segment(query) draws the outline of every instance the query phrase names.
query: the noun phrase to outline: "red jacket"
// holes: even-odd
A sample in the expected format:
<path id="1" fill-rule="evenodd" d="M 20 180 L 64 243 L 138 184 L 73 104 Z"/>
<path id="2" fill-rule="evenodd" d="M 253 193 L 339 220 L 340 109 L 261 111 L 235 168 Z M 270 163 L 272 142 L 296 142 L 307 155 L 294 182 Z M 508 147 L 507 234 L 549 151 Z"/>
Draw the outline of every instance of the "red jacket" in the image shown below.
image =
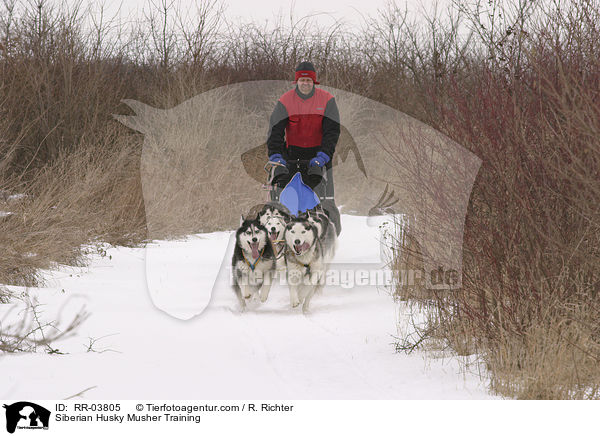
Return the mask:
<path id="1" fill-rule="evenodd" d="M 340 132 L 339 114 L 335 99 L 329 92 L 315 87 L 312 93 L 307 96 L 302 95 L 294 88 L 281 96 L 271 117 L 269 136 L 267 141 L 268 147 L 268 155 L 279 153 L 285 156 L 294 155 L 294 149 L 313 149 L 315 153 L 309 153 L 314 156 L 319 151 L 325 152 L 332 158 Z"/>
<path id="2" fill-rule="evenodd" d="M 299 96 L 295 89 L 286 92 L 279 100 L 285 108 L 288 115 L 289 120 L 285 130 L 286 140 L 288 146 L 294 146 L 306 148 L 319 147 L 321 144 L 323 133 L 322 124 L 326 106 L 328 101 L 334 97 L 331 94 L 321 89 L 316 88 L 312 97 L 305 100 Z"/>

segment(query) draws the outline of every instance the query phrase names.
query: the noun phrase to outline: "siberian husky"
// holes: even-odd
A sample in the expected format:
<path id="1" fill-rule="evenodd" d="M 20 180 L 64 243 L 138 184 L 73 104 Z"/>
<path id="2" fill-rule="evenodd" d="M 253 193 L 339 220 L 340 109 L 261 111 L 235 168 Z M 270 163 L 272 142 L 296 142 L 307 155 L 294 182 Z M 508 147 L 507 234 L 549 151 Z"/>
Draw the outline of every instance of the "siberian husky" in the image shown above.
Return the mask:
<path id="1" fill-rule="evenodd" d="M 277 271 L 282 272 L 285 268 L 285 258 L 284 258 L 286 246 L 284 236 L 286 225 L 284 218 L 277 216 L 270 216 L 264 220 L 265 222 L 264 226 L 267 230 L 276 260 Z"/>
<path id="2" fill-rule="evenodd" d="M 242 224 L 236 232 L 236 244 L 232 260 L 233 287 L 243 309 L 247 306 L 245 302 L 258 292 L 262 303 L 267 300 L 272 283 L 276 265 L 276 261 L 266 228 L 257 220 L 242 220 Z"/>
<path id="3" fill-rule="evenodd" d="M 290 220 L 290 213 L 288 209 L 280 203 L 274 202 L 270 202 L 265 204 L 261 211 L 259 212 L 257 217 L 263 226 L 266 226 L 266 220 L 271 217 L 276 217 L 280 218 L 287 224 Z"/>
<path id="4" fill-rule="evenodd" d="M 323 249 L 323 255 L 328 263 L 334 257 L 336 245 L 337 235 L 334 223 L 330 219 L 324 211 L 318 207 L 317 207 L 300 215 L 300 217 L 307 220 L 317 228 L 318 232 L 318 237 Z"/>
<path id="5" fill-rule="evenodd" d="M 323 250 L 318 235 L 318 228 L 305 218 L 292 218 L 286 226 L 285 233 L 286 250 L 285 257 L 287 272 L 287 280 L 290 291 L 290 303 L 292 307 L 296 307 L 303 301 L 302 311 L 307 313 L 312 296 L 323 288 L 325 281 L 325 260 L 323 256 Z"/>

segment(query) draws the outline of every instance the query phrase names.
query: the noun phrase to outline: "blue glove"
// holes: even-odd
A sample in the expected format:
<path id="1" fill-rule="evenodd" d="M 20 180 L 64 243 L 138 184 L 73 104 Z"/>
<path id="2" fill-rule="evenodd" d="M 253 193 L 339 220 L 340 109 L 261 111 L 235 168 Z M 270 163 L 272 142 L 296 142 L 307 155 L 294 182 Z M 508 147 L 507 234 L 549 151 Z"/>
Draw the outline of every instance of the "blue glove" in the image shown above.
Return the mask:
<path id="1" fill-rule="evenodd" d="M 309 167 L 318 166 L 318 167 L 322 167 L 330 161 L 330 157 L 325 153 L 320 151 L 321 152 L 318 152 L 316 157 L 310 160 Z"/>
<path id="2" fill-rule="evenodd" d="M 269 161 L 279 163 L 283 165 L 286 165 L 286 162 L 281 154 L 277 153 L 270 156 L 269 157 Z"/>

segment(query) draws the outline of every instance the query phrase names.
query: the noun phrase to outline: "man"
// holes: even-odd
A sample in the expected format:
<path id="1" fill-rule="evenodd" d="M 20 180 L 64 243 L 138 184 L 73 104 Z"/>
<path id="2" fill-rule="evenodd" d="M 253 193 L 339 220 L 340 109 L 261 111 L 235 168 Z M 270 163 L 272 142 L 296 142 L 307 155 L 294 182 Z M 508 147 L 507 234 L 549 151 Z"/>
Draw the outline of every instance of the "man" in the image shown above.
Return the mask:
<path id="1" fill-rule="evenodd" d="M 309 163 L 299 168 L 304 181 L 319 195 L 323 206 L 336 226 L 338 236 L 341 230 L 340 216 L 334 201 L 334 192 L 332 166 L 335 149 L 340 133 L 339 112 L 333 95 L 315 86 L 319 84 L 313 64 L 309 62 L 301 62 L 296 69 L 295 78 L 296 87 L 281 96 L 270 118 L 270 127 L 267 142 L 269 160 L 285 165 L 291 160 L 303 160 Z M 284 188 L 296 171 L 294 170 L 276 177 L 274 183 L 280 188 Z"/>

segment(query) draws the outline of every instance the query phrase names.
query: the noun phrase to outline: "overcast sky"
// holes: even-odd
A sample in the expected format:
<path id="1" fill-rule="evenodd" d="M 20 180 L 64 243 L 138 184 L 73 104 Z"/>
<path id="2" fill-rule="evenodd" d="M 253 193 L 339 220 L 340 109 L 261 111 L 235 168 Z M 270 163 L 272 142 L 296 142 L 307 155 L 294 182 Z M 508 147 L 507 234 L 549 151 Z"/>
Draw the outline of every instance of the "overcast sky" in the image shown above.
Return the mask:
<path id="1" fill-rule="evenodd" d="M 229 21 L 237 21 L 261 23 L 272 23 L 278 15 L 288 16 L 293 9 L 295 19 L 314 14 L 319 23 L 326 26 L 332 24 L 338 19 L 351 26 L 361 24 L 361 16 L 371 15 L 375 16 L 379 9 L 384 8 L 389 0 L 300 0 L 293 1 L 289 0 L 280 1 L 269 0 L 216 0 L 225 7 L 226 15 Z M 120 6 L 122 18 L 127 16 L 132 17 L 141 15 L 143 6 L 152 1 L 156 4 L 161 4 L 163 0 L 104 0 L 105 8 L 112 16 Z M 439 8 L 447 8 L 453 0 L 395 0 L 397 4 L 403 7 L 406 5 L 409 11 L 419 15 L 425 10 L 431 11 L 437 2 Z M 192 5 L 203 0 L 165 0 L 169 2 L 174 1 L 182 5 Z"/>
<path id="2" fill-rule="evenodd" d="M 227 7 L 227 15 L 231 18 L 240 17 L 245 18 L 252 18 L 256 21 L 264 21 L 271 18 L 278 13 L 288 14 L 291 9 L 299 17 L 316 14 L 320 15 L 318 20 L 326 24 L 341 19 L 350 24 L 360 22 L 361 15 L 376 15 L 379 8 L 384 8 L 388 0 L 308 0 L 286 1 L 258 0 L 250 3 L 246 0 L 227 0 L 223 2 Z M 409 10 L 417 12 L 423 8 L 432 6 L 435 0 L 407 0 L 397 0 L 398 5 L 407 4 Z M 445 0 L 437 0 L 440 4 L 449 2 Z"/>

